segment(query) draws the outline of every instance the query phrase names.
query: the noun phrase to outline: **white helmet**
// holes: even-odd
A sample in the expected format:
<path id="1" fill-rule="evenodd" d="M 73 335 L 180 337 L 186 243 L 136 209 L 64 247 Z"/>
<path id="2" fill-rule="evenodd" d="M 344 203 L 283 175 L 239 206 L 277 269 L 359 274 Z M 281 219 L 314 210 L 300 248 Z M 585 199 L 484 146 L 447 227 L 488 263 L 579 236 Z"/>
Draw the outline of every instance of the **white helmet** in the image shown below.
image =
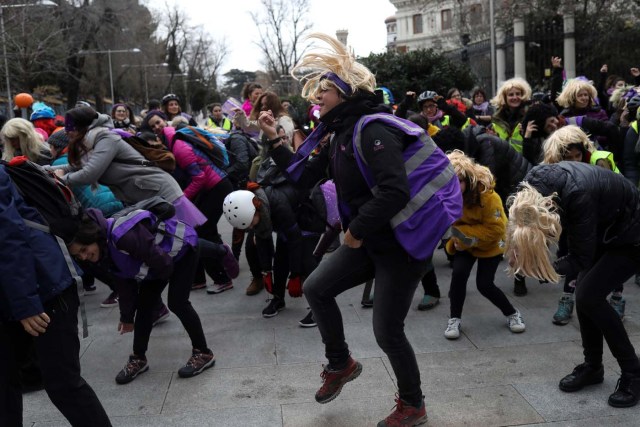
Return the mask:
<path id="1" fill-rule="evenodd" d="M 235 228 L 243 230 L 248 228 L 251 225 L 256 209 L 253 203 L 253 199 L 256 195 L 250 191 L 244 190 L 238 190 L 227 195 L 223 203 L 223 211 L 224 215 L 230 224 Z"/>

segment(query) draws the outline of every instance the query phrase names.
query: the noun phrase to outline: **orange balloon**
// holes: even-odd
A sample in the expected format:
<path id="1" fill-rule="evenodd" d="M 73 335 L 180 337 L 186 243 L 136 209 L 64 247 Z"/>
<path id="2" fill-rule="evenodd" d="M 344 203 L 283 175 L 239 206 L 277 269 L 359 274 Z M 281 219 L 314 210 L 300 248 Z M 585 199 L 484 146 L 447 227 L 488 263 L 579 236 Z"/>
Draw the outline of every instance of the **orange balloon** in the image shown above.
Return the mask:
<path id="1" fill-rule="evenodd" d="M 15 105 L 20 108 L 27 108 L 31 106 L 33 104 L 34 100 L 32 96 L 30 94 L 26 93 L 20 93 L 15 95 L 14 102 Z"/>

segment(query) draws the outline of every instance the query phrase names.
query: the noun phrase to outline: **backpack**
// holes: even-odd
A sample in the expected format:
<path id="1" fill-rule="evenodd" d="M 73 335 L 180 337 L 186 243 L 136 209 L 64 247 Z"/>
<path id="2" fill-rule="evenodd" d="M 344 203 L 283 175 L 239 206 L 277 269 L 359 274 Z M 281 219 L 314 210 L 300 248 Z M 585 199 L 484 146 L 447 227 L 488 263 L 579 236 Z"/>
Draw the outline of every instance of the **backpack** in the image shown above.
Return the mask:
<path id="1" fill-rule="evenodd" d="M 42 166 L 27 160 L 26 156 L 19 156 L 7 162 L 1 159 L 0 163 L 4 165 L 6 171 L 26 204 L 36 209 L 44 220 L 46 225 L 23 218 L 26 225 L 34 229 L 54 235 L 63 254 L 70 273 L 76 284 L 80 296 L 84 294 L 83 280 L 70 254 L 66 245 L 72 241 L 78 229 L 82 212 L 82 208 L 71 189 L 64 184 L 52 171 L 46 171 Z M 83 330 L 83 338 L 88 337 L 88 323 L 83 299 L 80 299 L 80 308 Z"/>
<path id="2" fill-rule="evenodd" d="M 457 176 L 448 159 L 421 127 L 411 122 L 387 113 L 378 113 L 361 117 L 355 125 L 353 136 L 354 155 L 359 168 L 372 193 L 376 194 L 375 182 L 362 152 L 362 129 L 371 121 L 378 121 L 395 128 L 414 138 L 412 142 L 406 145 L 403 155 L 410 192 L 410 201 L 402 210 L 391 219 L 390 224 L 399 243 L 413 259 L 422 260 L 431 257 L 442 237 L 449 228 L 462 214 L 462 198 Z"/>
<path id="3" fill-rule="evenodd" d="M 334 181 L 323 179 L 312 188 L 307 197 L 302 200 L 298 215 L 298 222 L 301 229 L 306 231 L 322 233 L 330 229 L 337 230 L 338 234 L 341 230 L 341 220 L 338 208 L 337 199 L 337 195 Z"/>
<path id="4" fill-rule="evenodd" d="M 176 167 L 176 161 L 174 155 L 163 146 L 155 146 L 150 144 L 142 138 L 134 135 L 121 138 L 130 145 L 147 160 L 141 162 L 132 160 L 127 160 L 114 158 L 112 162 L 127 164 L 158 167 L 163 170 L 169 173 L 173 172 Z"/>
<path id="5" fill-rule="evenodd" d="M 174 205 L 163 198 L 159 196 L 155 196 L 148 199 L 143 200 L 128 206 L 114 214 L 109 218 L 118 219 L 125 216 L 134 211 L 143 210 L 148 211 L 155 215 L 158 221 L 163 221 L 175 216 L 175 209 Z"/>
<path id="6" fill-rule="evenodd" d="M 41 224 L 37 228 L 61 238 L 68 244 L 73 238 L 79 225 L 82 208 L 71 189 L 64 184 L 53 172 L 47 171 L 37 164 L 27 160 L 25 156 L 18 156 L 9 162 L 1 161 L 19 192 L 27 204 L 37 210 L 46 222 L 48 230 L 42 230 Z M 27 225 L 33 226 L 28 222 Z"/>
<path id="7" fill-rule="evenodd" d="M 210 132 L 204 129 L 191 126 L 186 126 L 176 131 L 174 140 L 181 140 L 191 145 L 196 150 L 203 154 L 209 160 L 220 170 L 224 170 L 229 164 L 229 159 L 225 145 Z"/>

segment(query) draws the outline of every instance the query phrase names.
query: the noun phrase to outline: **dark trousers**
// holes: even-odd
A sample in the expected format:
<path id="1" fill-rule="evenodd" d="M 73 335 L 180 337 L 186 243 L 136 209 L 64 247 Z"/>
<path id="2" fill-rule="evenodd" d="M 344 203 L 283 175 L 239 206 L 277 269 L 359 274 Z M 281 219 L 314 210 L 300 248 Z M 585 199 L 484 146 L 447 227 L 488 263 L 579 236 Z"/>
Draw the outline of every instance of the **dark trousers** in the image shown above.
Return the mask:
<path id="1" fill-rule="evenodd" d="M 437 277 L 433 265 L 431 265 L 429 271 L 425 274 L 421 280 L 421 282 L 425 295 L 429 295 L 433 297 L 440 298 L 441 296 L 440 290 L 437 281 Z"/>
<path id="2" fill-rule="evenodd" d="M 82 377 L 79 356 L 80 344 L 78 336 L 77 317 L 79 302 L 77 291 L 73 284 L 61 294 L 44 304 L 45 311 L 51 320 L 44 334 L 33 338 L 38 356 L 45 389 L 51 401 L 66 418 L 72 426 L 111 426 L 109 419 L 95 393 Z M 21 352 L 20 345 L 30 340 L 19 322 L 0 323 L 0 426 L 21 426 L 23 405 L 18 372 L 19 359 Z"/>
<path id="3" fill-rule="evenodd" d="M 501 310 L 502 314 L 506 316 L 516 313 L 516 311 L 502 291 L 494 284 L 495 274 L 503 255 L 487 258 L 476 258 L 466 251 L 459 251 L 455 253 L 453 260 L 453 269 L 449 294 L 450 298 L 450 318 L 461 318 L 463 306 L 466 296 L 466 292 L 467 282 L 473 266 L 477 259 L 478 263 L 476 281 L 477 288 L 479 292 Z"/>
<path id="4" fill-rule="evenodd" d="M 603 345 L 603 337 L 607 342 L 608 346 L 621 367 L 622 371 L 640 373 L 640 363 L 621 320 L 615 311 L 606 300 L 606 296 L 636 273 L 640 264 L 640 247 L 625 247 L 604 252 L 589 270 L 580 273 L 577 280 L 576 293 L 576 309 L 579 320 L 585 359 L 587 363 L 599 365 L 602 361 Z"/>
<path id="5" fill-rule="evenodd" d="M 428 267 L 428 261 L 412 261 L 398 245 L 393 242 L 383 251 L 375 251 L 362 247 L 355 250 L 344 245 L 339 247 L 330 257 L 324 259 L 305 281 L 303 290 L 319 328 L 325 348 L 326 355 L 332 368 L 341 369 L 346 363 L 350 354 L 345 338 L 342 317 L 335 299 L 338 294 L 375 278 L 376 287 L 373 310 L 373 328 L 377 343 L 388 357 L 397 379 L 400 398 L 413 405 L 419 405 L 422 401 L 422 392 L 420 386 L 420 374 L 414 352 L 404 332 L 404 321 L 410 307 L 415 290 Z"/>
<path id="6" fill-rule="evenodd" d="M 283 299 L 285 295 L 286 283 L 291 271 L 289 259 L 289 246 L 286 240 L 279 236 L 276 240 L 273 268 L 273 296 Z M 302 264 L 300 267 L 302 278 L 307 277 L 317 267 L 318 263 L 317 259 L 313 255 L 313 251 L 317 244 L 320 235 L 309 235 L 302 237 L 302 243 L 300 247 L 302 251 Z"/>
<path id="7" fill-rule="evenodd" d="M 198 237 L 215 243 L 223 243 L 218 230 L 217 225 L 223 213 L 223 203 L 226 196 L 233 191 L 233 187 L 228 178 L 225 178 L 214 187 L 203 192 L 198 197 L 196 201 L 196 205 L 207 218 L 207 222 L 197 228 Z M 212 278 L 214 282 L 220 284 L 232 281 L 225 272 L 220 261 L 216 259 L 212 259 L 204 261 L 200 261 L 197 267 L 194 283 L 203 283 L 206 281 L 205 272 Z"/>
<path id="8" fill-rule="evenodd" d="M 180 319 L 192 342 L 192 347 L 203 351 L 208 350 L 206 341 L 199 316 L 189 301 L 189 296 L 196 266 L 199 258 L 197 249 L 189 249 L 179 260 L 174 263 L 174 269 L 168 283 L 169 287 L 167 300 L 169 309 Z M 140 283 L 137 304 L 137 310 L 134 328 L 133 353 L 138 356 L 145 357 L 152 328 L 154 307 L 161 293 L 167 285 L 167 280 L 144 280 Z"/>

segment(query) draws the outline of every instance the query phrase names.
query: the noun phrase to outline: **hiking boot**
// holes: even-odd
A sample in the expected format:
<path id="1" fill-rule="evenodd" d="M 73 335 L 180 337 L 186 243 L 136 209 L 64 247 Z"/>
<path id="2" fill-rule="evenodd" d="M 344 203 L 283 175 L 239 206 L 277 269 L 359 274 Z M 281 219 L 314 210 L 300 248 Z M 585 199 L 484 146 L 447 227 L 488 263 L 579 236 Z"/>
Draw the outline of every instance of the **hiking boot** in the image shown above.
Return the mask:
<path id="1" fill-rule="evenodd" d="M 323 384 L 320 389 L 316 392 L 315 397 L 316 401 L 322 404 L 330 402 L 339 395 L 343 386 L 348 382 L 353 380 L 359 376 L 362 370 L 362 365 L 349 356 L 347 366 L 341 370 L 334 370 L 328 365 L 324 365 L 321 375 L 323 382 Z"/>
<path id="2" fill-rule="evenodd" d="M 451 340 L 459 338 L 460 334 L 461 324 L 461 318 L 450 318 L 446 329 L 444 335 L 447 339 L 451 339 Z"/>
<path id="3" fill-rule="evenodd" d="M 249 286 L 247 287 L 246 291 L 246 295 L 252 296 L 257 294 L 264 288 L 264 284 L 262 279 L 261 277 L 255 278 L 257 277 L 252 277 L 252 280 Z"/>
<path id="4" fill-rule="evenodd" d="M 313 312 L 311 311 L 310 310 L 306 317 L 299 321 L 299 325 L 304 328 L 308 328 L 315 327 L 318 325 L 314 319 Z"/>
<path id="5" fill-rule="evenodd" d="M 194 349 L 191 356 L 184 367 L 180 368 L 178 371 L 178 376 L 182 378 L 188 378 L 193 377 L 199 374 L 203 371 L 211 367 L 215 364 L 215 357 L 211 350 L 205 352 L 195 349 Z"/>
<path id="6" fill-rule="evenodd" d="M 508 325 L 511 332 L 516 333 L 520 333 L 525 331 L 525 324 L 522 317 L 521 313 L 517 310 L 514 314 L 507 316 Z"/>
<path id="7" fill-rule="evenodd" d="M 572 316 L 573 311 L 574 307 L 574 302 L 573 295 L 565 293 L 559 301 L 557 310 L 553 317 L 552 323 L 559 325 L 564 325 L 568 324 Z"/>
<path id="8" fill-rule="evenodd" d="M 233 288 L 233 284 L 230 280 L 230 282 L 221 284 L 217 283 L 214 283 L 210 285 L 207 285 L 207 294 L 218 294 Z"/>
<path id="9" fill-rule="evenodd" d="M 363 297 L 363 299 L 361 301 L 361 306 L 364 308 L 372 308 L 373 306 L 373 295 L 368 296 L 370 297 Z"/>
<path id="10" fill-rule="evenodd" d="M 609 300 L 609 303 L 614 309 L 618 315 L 620 319 L 620 320 L 624 320 L 625 314 L 625 306 L 626 302 L 624 298 L 625 297 L 619 296 L 619 297 L 612 295 Z"/>
<path id="11" fill-rule="evenodd" d="M 429 295 L 424 295 L 421 302 L 419 303 L 418 307 L 417 307 L 419 311 L 424 311 L 429 310 L 433 308 L 437 305 L 439 304 L 439 299 L 440 298 Z"/>
<path id="12" fill-rule="evenodd" d="M 378 423 L 376 427 L 390 427 L 413 426 L 417 426 L 427 422 L 427 415 L 424 400 L 421 403 L 419 408 L 410 405 L 398 397 L 395 400 L 396 403 L 395 410 L 386 418 Z"/>
<path id="13" fill-rule="evenodd" d="M 635 406 L 638 402 L 640 395 L 640 376 L 623 372 L 617 383 L 615 392 L 609 396 L 608 402 L 610 406 L 621 408 Z"/>
<path id="14" fill-rule="evenodd" d="M 105 308 L 111 308 L 119 305 L 118 295 L 115 291 L 110 293 L 110 294 L 105 300 L 101 302 L 100 307 Z"/>
<path id="15" fill-rule="evenodd" d="M 277 297 L 275 297 L 270 300 L 269 304 L 262 312 L 262 316 L 266 318 L 270 318 L 275 316 L 286 307 L 284 300 Z"/>
<path id="16" fill-rule="evenodd" d="M 193 283 L 191 287 L 191 289 L 192 291 L 202 289 L 207 287 L 207 286 L 206 282 L 202 282 L 200 283 Z"/>
<path id="17" fill-rule="evenodd" d="M 93 294 L 97 292 L 97 288 L 95 284 L 91 285 L 84 286 L 84 293 L 85 295 L 89 295 Z"/>
<path id="18" fill-rule="evenodd" d="M 515 296 L 524 296 L 526 295 L 528 291 L 526 285 L 525 278 L 520 276 L 515 276 L 514 281 L 514 291 L 513 291 Z"/>
<path id="19" fill-rule="evenodd" d="M 140 358 L 134 355 L 130 355 L 128 362 L 122 370 L 118 374 L 115 379 L 116 383 L 121 384 L 126 384 L 132 381 L 140 374 L 145 372 L 149 369 L 146 358 Z"/>
<path id="20" fill-rule="evenodd" d="M 231 248 L 228 244 L 222 244 L 226 250 L 226 254 L 224 256 L 221 261 L 223 268 L 227 274 L 231 279 L 237 278 L 239 274 L 239 264 L 237 258 L 235 257 Z"/>
<path id="21" fill-rule="evenodd" d="M 170 316 L 170 312 L 166 305 L 164 303 L 161 308 L 157 313 L 154 320 L 153 321 L 152 326 L 155 326 L 161 323 L 166 321 Z"/>
<path id="22" fill-rule="evenodd" d="M 585 362 L 575 367 L 572 373 L 561 379 L 559 385 L 560 390 L 567 392 L 574 392 L 579 390 L 588 385 L 598 384 L 604 382 L 604 369 L 602 364 L 594 366 Z"/>

